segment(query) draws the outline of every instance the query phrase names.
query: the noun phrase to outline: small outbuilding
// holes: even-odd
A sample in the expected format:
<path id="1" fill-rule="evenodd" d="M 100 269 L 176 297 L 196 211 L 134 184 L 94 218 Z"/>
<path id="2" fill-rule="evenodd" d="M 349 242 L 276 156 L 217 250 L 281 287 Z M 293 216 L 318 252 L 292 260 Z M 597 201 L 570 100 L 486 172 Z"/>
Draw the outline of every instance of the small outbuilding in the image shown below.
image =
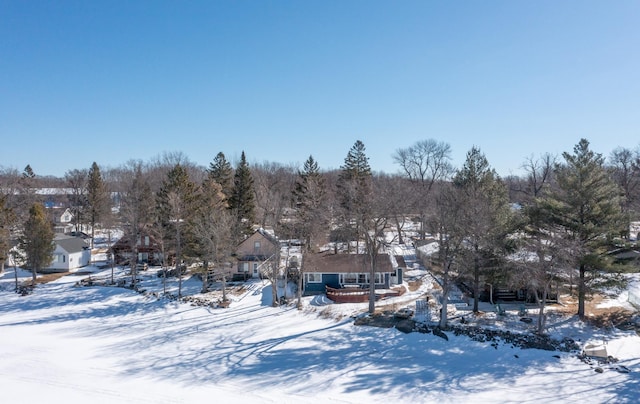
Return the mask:
<path id="1" fill-rule="evenodd" d="M 51 264 L 40 272 L 46 273 L 67 272 L 87 266 L 90 262 L 91 258 L 91 254 L 90 247 L 83 238 L 61 234 L 57 234 L 54 239 L 55 247 Z"/>

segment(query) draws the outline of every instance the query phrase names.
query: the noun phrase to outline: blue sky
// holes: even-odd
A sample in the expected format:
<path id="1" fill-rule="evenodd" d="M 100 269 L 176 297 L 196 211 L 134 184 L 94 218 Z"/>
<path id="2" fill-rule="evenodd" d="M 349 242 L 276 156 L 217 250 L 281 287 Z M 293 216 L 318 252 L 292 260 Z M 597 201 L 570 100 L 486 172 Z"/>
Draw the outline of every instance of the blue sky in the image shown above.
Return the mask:
<path id="1" fill-rule="evenodd" d="M 311 153 L 323 169 L 338 168 L 355 140 L 363 140 L 374 171 L 398 172 L 390 157 L 394 151 L 429 137 L 452 145 L 454 165 L 462 165 L 466 152 L 476 144 L 501 175 L 517 172 L 527 156 L 568 151 L 583 137 L 590 141 L 594 150 L 607 156 L 616 145 L 634 149 L 640 144 L 640 1 L 410 1 L 10 1 L 0 0 L 0 136 L 3 145 L 0 166 L 21 169 L 29 163 L 38 175 L 61 175 L 73 168 L 89 168 L 92 162 L 113 167 L 132 159 L 150 160 L 164 152 L 182 152 L 197 164 L 207 165 L 220 150 L 235 162 L 243 149 L 249 162 L 275 161 L 284 164 L 301 164 Z"/>

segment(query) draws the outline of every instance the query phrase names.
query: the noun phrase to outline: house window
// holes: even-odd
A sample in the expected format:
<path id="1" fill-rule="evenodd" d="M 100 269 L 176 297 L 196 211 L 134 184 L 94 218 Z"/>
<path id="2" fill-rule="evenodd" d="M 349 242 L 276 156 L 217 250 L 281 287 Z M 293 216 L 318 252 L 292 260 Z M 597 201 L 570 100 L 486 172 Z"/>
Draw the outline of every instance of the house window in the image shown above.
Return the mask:
<path id="1" fill-rule="evenodd" d="M 65 263 L 66 261 L 66 256 L 63 254 L 55 254 L 54 257 L 53 262 L 56 263 Z"/>
<path id="2" fill-rule="evenodd" d="M 240 264 L 241 266 L 241 272 L 248 272 L 249 270 L 249 263 L 245 262 Z"/>
<path id="3" fill-rule="evenodd" d="M 348 273 L 346 274 L 341 274 L 340 277 L 340 283 L 345 284 L 357 284 L 358 278 L 357 274 Z"/>
<path id="4" fill-rule="evenodd" d="M 255 241 L 254 244 L 254 252 L 258 252 L 260 250 L 261 246 L 261 245 L 260 241 Z"/>
<path id="5" fill-rule="evenodd" d="M 150 240 L 149 236 L 145 236 L 144 244 L 145 246 L 149 246 L 150 242 Z"/>
<path id="6" fill-rule="evenodd" d="M 322 274 L 318 273 L 307 273 L 306 276 L 306 282 L 309 283 L 322 283 Z"/>
<path id="7" fill-rule="evenodd" d="M 368 274 L 364 274 L 360 273 L 362 274 L 358 274 L 358 283 L 364 284 L 368 283 L 368 278 L 369 278 Z"/>

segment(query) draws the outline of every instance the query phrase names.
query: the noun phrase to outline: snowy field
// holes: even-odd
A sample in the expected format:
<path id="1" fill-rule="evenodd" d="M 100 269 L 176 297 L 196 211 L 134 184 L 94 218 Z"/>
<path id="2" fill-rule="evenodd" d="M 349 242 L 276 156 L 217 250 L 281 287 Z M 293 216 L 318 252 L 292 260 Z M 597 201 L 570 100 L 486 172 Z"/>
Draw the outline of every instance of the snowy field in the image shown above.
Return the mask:
<path id="1" fill-rule="evenodd" d="M 37 287 L 34 293 L 23 297 L 13 292 L 13 269 L 8 269 L 0 280 L 0 403 L 198 403 L 202 402 L 285 403 L 455 403 L 513 402 L 634 403 L 640 399 L 640 337 L 634 332 L 615 331 L 612 335 L 599 334 L 570 318 L 552 325 L 552 333 L 566 335 L 584 342 L 606 340 L 608 353 L 620 360 L 616 366 L 602 365 L 602 374 L 570 353 L 518 349 L 505 344 L 495 347 L 449 333 L 449 342 L 432 334 L 402 333 L 396 330 L 353 325 L 352 314 L 366 309 L 366 305 L 334 305 L 321 298 L 304 298 L 304 309 L 270 307 L 270 285 L 260 282 L 251 283 L 244 293 L 234 295 L 232 305 L 226 309 L 193 306 L 114 287 L 74 287 L 77 281 L 87 275 L 70 275 Z M 197 293 L 201 285 L 195 279 L 185 281 L 185 294 Z M 143 286 L 148 290 L 162 290 L 161 281 L 150 277 Z M 623 366 L 631 372 L 621 373 L 618 366 Z M 19 271 L 22 278 L 30 275 Z"/>

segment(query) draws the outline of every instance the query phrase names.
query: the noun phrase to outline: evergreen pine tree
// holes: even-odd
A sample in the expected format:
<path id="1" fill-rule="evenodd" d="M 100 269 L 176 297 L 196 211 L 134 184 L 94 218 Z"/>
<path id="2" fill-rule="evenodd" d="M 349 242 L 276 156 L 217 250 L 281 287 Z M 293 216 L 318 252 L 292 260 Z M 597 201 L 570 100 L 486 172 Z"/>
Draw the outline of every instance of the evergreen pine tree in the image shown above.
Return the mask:
<path id="1" fill-rule="evenodd" d="M 323 228 L 327 221 L 325 212 L 326 188 L 325 180 L 319 170 L 317 162 L 310 155 L 304 164 L 303 170 L 299 172 L 293 193 L 294 201 L 296 206 L 300 233 L 307 250 L 311 249 L 312 240 L 317 233 Z"/>
<path id="2" fill-rule="evenodd" d="M 5 195 L 0 195 L 0 275 L 4 272 L 6 260 L 8 258 L 11 247 L 11 229 L 14 225 L 16 220 L 16 216 L 13 210 L 8 203 Z"/>
<path id="3" fill-rule="evenodd" d="M 234 179 L 234 185 L 232 195 L 230 199 L 230 207 L 236 219 L 236 235 L 240 238 L 249 234 L 255 217 L 255 195 L 253 179 L 245 155 L 244 150 L 241 154 L 241 159 L 236 169 Z"/>
<path id="4" fill-rule="evenodd" d="M 32 272 L 33 286 L 35 284 L 37 272 L 45 268 L 51 264 L 55 247 L 54 242 L 54 233 L 50 222 L 47 218 L 44 206 L 39 203 L 34 203 L 29 210 L 29 216 L 24 226 L 23 234 L 19 240 L 20 247 L 24 252 L 26 256 L 26 265 Z"/>
<path id="5" fill-rule="evenodd" d="M 582 320 L 585 316 L 585 302 L 589 277 L 608 267 L 604 246 L 610 237 L 620 233 L 621 221 L 623 217 L 619 198 L 620 190 L 604 168 L 604 158 L 590 149 L 587 139 L 581 139 L 571 154 L 564 151 L 563 156 L 566 164 L 556 167 L 556 176 L 559 189 L 551 198 L 551 211 L 555 213 L 556 220 L 569 231 L 578 247 L 579 280 L 578 285 L 578 315 Z"/>
<path id="6" fill-rule="evenodd" d="M 209 166 L 208 173 L 208 177 L 216 182 L 221 186 L 225 199 L 229 200 L 233 193 L 234 182 L 233 170 L 230 163 L 226 159 L 224 153 L 219 152 Z"/>
<path id="7" fill-rule="evenodd" d="M 25 179 L 34 179 L 36 176 L 32 168 L 28 163 L 27 165 L 24 169 L 22 176 Z"/>
<path id="8" fill-rule="evenodd" d="M 182 282 L 182 272 L 181 267 L 184 253 L 188 254 L 193 251 L 193 245 L 194 241 L 191 230 L 196 211 L 196 185 L 189 178 L 187 170 L 181 164 L 176 164 L 167 174 L 157 195 L 157 202 L 158 218 L 168 238 L 174 243 L 176 259 L 175 265 L 179 278 L 179 287 L 178 294 L 181 298 Z"/>
<path id="9" fill-rule="evenodd" d="M 490 166 L 484 154 L 474 146 L 468 153 L 463 167 L 457 171 L 453 179 L 454 186 L 462 193 L 463 207 L 459 214 L 464 215 L 464 224 L 467 229 L 470 246 L 469 253 L 473 277 L 474 302 L 473 311 L 478 312 L 481 273 L 488 267 L 493 267 L 498 256 L 497 251 L 504 246 L 505 235 L 508 233 L 509 215 L 508 195 L 506 187 L 497 174 Z"/>
<path id="10" fill-rule="evenodd" d="M 95 229 L 96 223 L 100 221 L 108 212 L 109 206 L 109 194 L 105 183 L 103 182 L 99 167 L 94 161 L 88 173 L 87 192 L 87 198 L 88 212 L 91 229 L 91 248 L 93 248 L 93 241 L 95 233 Z"/>
<path id="11" fill-rule="evenodd" d="M 342 226 L 346 229 L 350 229 L 359 237 L 359 225 L 369 213 L 370 207 L 368 201 L 370 200 L 372 188 L 372 174 L 365 151 L 365 145 L 358 139 L 348 153 L 339 175 L 337 185 L 339 202 L 342 209 Z M 351 227 L 352 223 L 356 223 L 356 229 L 351 229 Z M 353 233 L 348 230 L 344 233 Z"/>

